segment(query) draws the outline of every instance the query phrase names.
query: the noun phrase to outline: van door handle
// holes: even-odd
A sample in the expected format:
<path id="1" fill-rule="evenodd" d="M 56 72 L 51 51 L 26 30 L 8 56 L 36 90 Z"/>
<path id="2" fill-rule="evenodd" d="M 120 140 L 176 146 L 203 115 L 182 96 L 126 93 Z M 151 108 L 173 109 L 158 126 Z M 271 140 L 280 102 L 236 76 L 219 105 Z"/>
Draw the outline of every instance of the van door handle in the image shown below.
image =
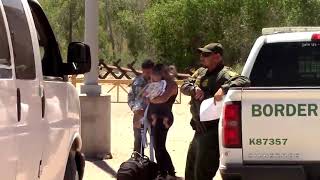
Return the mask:
<path id="1" fill-rule="evenodd" d="M 22 121 L 21 120 L 21 95 L 20 90 L 21 89 L 17 88 L 17 112 L 18 122 Z"/>
<path id="2" fill-rule="evenodd" d="M 43 91 L 41 99 L 42 107 L 42 118 L 44 118 L 45 114 L 45 92 Z"/>

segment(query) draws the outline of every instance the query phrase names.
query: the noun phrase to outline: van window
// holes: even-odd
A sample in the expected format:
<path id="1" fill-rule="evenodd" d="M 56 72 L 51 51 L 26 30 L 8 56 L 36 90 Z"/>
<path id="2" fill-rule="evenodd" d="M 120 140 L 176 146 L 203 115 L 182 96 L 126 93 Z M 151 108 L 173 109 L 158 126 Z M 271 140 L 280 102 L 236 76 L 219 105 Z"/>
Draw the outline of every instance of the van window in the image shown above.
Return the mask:
<path id="1" fill-rule="evenodd" d="M 29 1 L 29 3 L 36 28 L 37 32 L 39 45 L 40 49 L 42 66 L 43 77 L 47 80 L 63 80 L 63 76 L 62 65 L 63 64 L 62 59 L 57 41 L 56 40 L 54 34 L 48 21 L 44 13 L 41 8 L 38 4 L 31 1 Z"/>
<path id="2" fill-rule="evenodd" d="M 261 49 L 258 55 L 250 76 L 252 86 L 283 86 L 287 87 L 294 86 L 292 87 L 307 86 L 320 86 L 320 42 L 288 42 L 284 43 L 275 43 L 265 44 Z"/>
<path id="3" fill-rule="evenodd" d="M 31 38 L 31 36 L 23 6 L 20 0 L 2 0 L 8 21 L 13 46 L 16 77 L 18 79 L 35 79 L 36 76 L 35 71 L 35 67 L 33 49 Z"/>
<path id="4" fill-rule="evenodd" d="M 1 11 L 0 14 L 0 78 L 11 78 L 12 76 L 12 72 L 10 59 L 9 46 L 7 36 L 7 34 L 4 22 L 2 9 Z"/>

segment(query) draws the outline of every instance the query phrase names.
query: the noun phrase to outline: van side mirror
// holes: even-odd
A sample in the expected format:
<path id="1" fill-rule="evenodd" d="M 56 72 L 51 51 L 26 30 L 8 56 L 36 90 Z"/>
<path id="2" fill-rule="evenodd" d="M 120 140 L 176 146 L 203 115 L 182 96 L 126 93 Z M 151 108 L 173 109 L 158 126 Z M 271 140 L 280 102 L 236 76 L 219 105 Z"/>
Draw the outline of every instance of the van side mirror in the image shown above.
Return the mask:
<path id="1" fill-rule="evenodd" d="M 72 42 L 71 44 L 70 42 L 68 49 L 67 62 L 65 65 L 65 75 L 79 74 L 83 74 L 89 72 L 91 68 L 91 60 L 90 47 L 87 45 L 81 42 Z"/>

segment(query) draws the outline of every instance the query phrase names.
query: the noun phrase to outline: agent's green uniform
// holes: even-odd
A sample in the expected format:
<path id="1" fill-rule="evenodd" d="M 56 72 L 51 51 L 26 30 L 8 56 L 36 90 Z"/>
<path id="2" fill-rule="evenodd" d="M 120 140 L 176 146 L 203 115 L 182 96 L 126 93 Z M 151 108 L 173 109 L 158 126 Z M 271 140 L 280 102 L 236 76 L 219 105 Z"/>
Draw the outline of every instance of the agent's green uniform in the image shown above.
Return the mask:
<path id="1" fill-rule="evenodd" d="M 189 78 L 185 80 L 181 88 L 181 92 L 184 94 L 192 97 L 190 103 L 191 107 L 192 119 L 190 124 L 195 131 L 194 137 L 189 147 L 186 166 L 185 175 L 185 180 L 212 180 L 219 166 L 219 153 L 218 130 L 218 120 L 204 122 L 200 122 L 199 113 L 201 101 L 194 99 L 195 89 L 198 86 L 204 93 L 204 100 L 213 97 L 221 87 L 225 95 L 230 87 L 249 86 L 250 82 L 248 78 L 239 75 L 232 70 L 232 69 L 221 64 L 216 67 L 211 73 L 205 68 L 200 68 Z"/>

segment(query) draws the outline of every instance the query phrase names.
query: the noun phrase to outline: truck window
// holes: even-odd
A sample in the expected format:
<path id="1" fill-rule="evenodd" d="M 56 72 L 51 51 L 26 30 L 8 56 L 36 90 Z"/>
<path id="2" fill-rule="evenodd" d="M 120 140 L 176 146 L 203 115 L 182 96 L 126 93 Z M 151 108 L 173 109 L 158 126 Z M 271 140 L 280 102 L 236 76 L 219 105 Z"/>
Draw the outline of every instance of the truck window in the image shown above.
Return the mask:
<path id="1" fill-rule="evenodd" d="M 35 71 L 35 67 L 33 49 L 31 38 L 31 36 L 23 6 L 20 0 L 2 0 L 8 21 L 9 27 L 11 33 L 12 45 L 13 45 L 14 57 L 16 76 L 17 79 L 35 79 L 36 76 Z"/>
<path id="2" fill-rule="evenodd" d="M 12 76 L 12 72 L 10 59 L 9 46 L 7 36 L 7 32 L 5 26 L 3 16 L 4 18 L 3 13 L 1 9 L 0 16 L 0 48 L 0 78 L 11 78 Z"/>
<path id="3" fill-rule="evenodd" d="M 29 3 L 35 24 L 37 32 L 40 49 L 42 61 L 42 69 L 44 77 L 44 78 L 48 77 L 58 77 L 54 79 L 50 78 L 50 80 L 63 80 L 62 64 L 62 56 L 61 58 L 59 47 L 54 35 L 54 34 L 48 21 L 44 13 L 41 8 L 38 4 L 31 1 L 29 1 Z M 46 79 L 49 80 L 48 78 Z"/>
<path id="4" fill-rule="evenodd" d="M 286 87 L 313 86 L 320 86 L 320 42 L 287 42 L 285 43 L 275 43 L 265 44 L 261 49 L 258 55 L 252 70 L 250 77 L 251 82 L 252 86 L 261 87 L 282 86 Z"/>

